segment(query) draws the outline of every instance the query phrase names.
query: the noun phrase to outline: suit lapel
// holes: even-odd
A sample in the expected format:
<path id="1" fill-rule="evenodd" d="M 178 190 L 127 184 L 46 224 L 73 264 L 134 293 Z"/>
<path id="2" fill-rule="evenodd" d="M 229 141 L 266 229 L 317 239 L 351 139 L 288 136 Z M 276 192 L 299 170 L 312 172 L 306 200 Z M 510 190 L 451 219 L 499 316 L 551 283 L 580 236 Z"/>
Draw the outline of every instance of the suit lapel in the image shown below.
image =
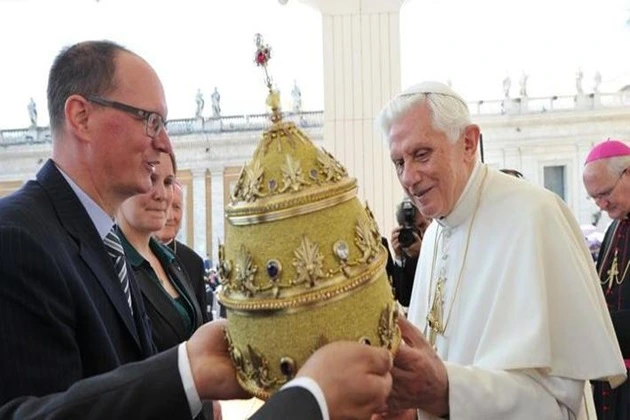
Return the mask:
<path id="1" fill-rule="evenodd" d="M 175 260 L 167 266 L 167 270 L 170 275 L 176 279 L 177 283 L 181 285 L 188 299 L 192 305 L 194 314 L 193 324 L 197 329 L 201 324 L 202 316 L 201 309 L 197 300 L 196 295 L 189 280 L 181 266 L 177 260 Z"/>
<path id="2" fill-rule="evenodd" d="M 135 277 L 131 264 L 127 261 L 131 293 L 134 306 L 134 313 L 133 315 L 138 329 L 138 333 L 144 353 L 148 356 L 156 354 L 157 350 L 154 344 L 150 321 L 144 305 L 144 300 L 138 284 L 139 283 Z"/>
<path id="3" fill-rule="evenodd" d="M 50 159 L 42 168 L 37 175 L 37 179 L 49 196 L 54 206 L 61 223 L 78 245 L 79 249 L 79 255 L 99 283 L 113 305 L 119 316 L 140 349 L 142 349 L 135 324 L 116 274 L 113 263 L 107 253 L 104 245 L 93 223 L 82 204 L 70 186 Z"/>
<path id="4" fill-rule="evenodd" d="M 153 306 L 155 310 L 161 317 L 163 321 L 174 333 L 177 337 L 179 341 L 184 341 L 189 338 L 184 322 L 174 306 L 166 292 L 145 273 L 141 270 L 136 270 L 136 277 L 140 288 L 147 301 L 147 305 Z"/>
<path id="5" fill-rule="evenodd" d="M 206 293 L 204 277 L 205 277 L 205 270 L 203 261 L 199 255 L 192 249 L 177 240 L 176 250 L 177 248 L 176 256 L 178 263 L 188 279 L 193 291 L 195 297 L 198 303 L 202 305 L 206 302 Z M 206 308 L 202 306 L 201 309 L 202 318 L 201 323 L 205 322 Z"/>
<path id="6" fill-rule="evenodd" d="M 136 276 L 139 285 L 150 306 L 151 304 L 161 316 L 163 320 L 176 334 L 181 342 L 189 338 L 189 332 L 180 315 L 167 293 L 141 270 L 135 270 Z M 170 277 L 183 288 L 183 292 L 186 298 L 191 304 L 193 308 L 193 317 L 192 321 L 195 329 L 201 325 L 202 321 L 201 310 L 191 286 L 178 262 L 175 261 L 166 265 L 165 270 Z"/>
<path id="7" fill-rule="evenodd" d="M 93 273 L 99 282 L 127 328 L 134 338 L 139 348 L 142 348 L 138 335 L 134 320 L 123 292 L 113 265 L 103 246 L 100 247 L 92 246 L 86 241 L 80 242 L 80 256 Z M 134 300 L 134 312 L 137 308 L 136 301 Z M 132 281 L 131 275 L 128 281 Z"/>

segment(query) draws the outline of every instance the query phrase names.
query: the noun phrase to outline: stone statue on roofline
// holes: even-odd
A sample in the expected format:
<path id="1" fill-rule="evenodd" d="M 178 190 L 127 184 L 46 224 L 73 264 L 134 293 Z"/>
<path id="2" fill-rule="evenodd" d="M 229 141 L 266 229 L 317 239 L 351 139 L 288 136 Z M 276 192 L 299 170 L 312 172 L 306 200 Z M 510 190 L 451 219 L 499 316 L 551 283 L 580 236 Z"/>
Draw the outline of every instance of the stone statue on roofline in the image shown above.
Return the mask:
<path id="1" fill-rule="evenodd" d="M 502 85 L 504 94 L 504 98 L 508 99 L 510 95 L 511 83 L 511 79 L 509 75 L 505 75 L 507 76 L 503 79 Z"/>
<path id="2" fill-rule="evenodd" d="M 579 68 L 576 74 L 575 82 L 576 86 L 576 90 L 578 95 L 582 95 L 584 93 L 582 85 L 583 77 L 583 73 L 581 68 Z"/>
<path id="3" fill-rule="evenodd" d="M 293 105 L 292 109 L 294 113 L 300 113 L 302 110 L 302 98 L 301 91 L 298 86 L 296 81 L 294 79 L 294 86 L 291 92 L 291 94 L 293 101 Z"/>
<path id="4" fill-rule="evenodd" d="M 202 114 L 205 106 L 205 101 L 201 89 L 198 89 L 197 92 L 195 99 L 196 103 L 196 107 L 195 116 L 197 118 L 202 118 Z"/>
<path id="5" fill-rule="evenodd" d="M 214 91 L 211 96 L 212 106 L 212 116 L 215 118 L 219 118 L 221 114 L 220 101 L 221 96 L 220 95 L 216 86 L 215 85 Z"/>
<path id="6" fill-rule="evenodd" d="M 32 127 L 36 127 L 37 125 L 37 119 L 38 117 L 36 104 L 33 98 L 31 97 L 28 105 L 27 108 L 29 115 L 31 126 Z"/>
<path id="7" fill-rule="evenodd" d="M 599 93 L 600 86 L 602 81 L 602 77 L 600 72 L 598 71 L 596 71 L 594 78 L 593 92 L 595 93 Z"/>
<path id="8" fill-rule="evenodd" d="M 520 96 L 525 99 L 528 95 L 527 94 L 527 84 L 529 76 L 523 71 L 521 76 L 520 83 Z"/>

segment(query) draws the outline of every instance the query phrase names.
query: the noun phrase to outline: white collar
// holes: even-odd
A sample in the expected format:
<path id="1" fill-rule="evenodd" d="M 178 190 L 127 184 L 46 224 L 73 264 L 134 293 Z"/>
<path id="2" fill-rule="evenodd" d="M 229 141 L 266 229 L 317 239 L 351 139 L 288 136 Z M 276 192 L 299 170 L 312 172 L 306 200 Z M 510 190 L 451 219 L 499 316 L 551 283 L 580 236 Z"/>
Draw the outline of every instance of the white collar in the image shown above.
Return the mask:
<path id="1" fill-rule="evenodd" d="M 469 218 L 472 214 L 477 203 L 484 176 L 488 169 L 486 165 L 477 161 L 463 191 L 453 209 L 447 216 L 437 219 L 437 223 L 445 229 L 457 227 Z"/>

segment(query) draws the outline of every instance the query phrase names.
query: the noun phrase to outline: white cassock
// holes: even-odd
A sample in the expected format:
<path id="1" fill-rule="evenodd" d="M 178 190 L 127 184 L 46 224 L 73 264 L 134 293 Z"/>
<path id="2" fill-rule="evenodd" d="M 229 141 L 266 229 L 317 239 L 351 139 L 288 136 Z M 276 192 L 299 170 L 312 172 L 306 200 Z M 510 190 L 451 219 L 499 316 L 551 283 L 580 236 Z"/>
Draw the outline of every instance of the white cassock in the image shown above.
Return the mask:
<path id="1" fill-rule="evenodd" d="M 595 267 L 575 218 L 559 197 L 546 190 L 478 163 L 453 211 L 446 217 L 432 223 L 425 234 L 417 269 L 408 317 L 420 330 L 428 333 L 426 317 L 432 302 L 439 275 L 445 278 L 443 290 L 443 320 L 446 324 L 445 334 L 436 336 L 437 352 L 445 362 L 449 381 L 450 419 L 594 419 L 589 379 L 607 380 L 615 387 L 625 380 L 626 370 L 606 306 Z M 420 412 L 420 418 L 432 418 L 428 414 Z"/>

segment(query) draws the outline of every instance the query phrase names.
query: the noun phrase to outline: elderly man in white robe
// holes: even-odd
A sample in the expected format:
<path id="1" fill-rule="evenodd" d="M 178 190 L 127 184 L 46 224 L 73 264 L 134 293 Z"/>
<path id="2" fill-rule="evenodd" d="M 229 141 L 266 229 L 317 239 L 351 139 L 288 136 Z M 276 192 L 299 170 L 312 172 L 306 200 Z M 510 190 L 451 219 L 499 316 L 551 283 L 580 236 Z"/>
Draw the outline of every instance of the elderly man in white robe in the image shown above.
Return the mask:
<path id="1" fill-rule="evenodd" d="M 387 138 L 392 161 L 403 189 L 424 215 L 434 220 L 426 233 L 417 268 L 407 321 L 400 322 L 405 342 L 396 356 L 393 369 L 394 385 L 389 401 L 390 412 L 426 419 L 449 416 L 453 419 L 587 419 L 592 406 L 591 379 L 604 379 L 614 387 L 625 381 L 626 371 L 592 260 L 575 218 L 558 196 L 529 182 L 502 173 L 478 161 L 480 127 L 471 123 L 468 109 L 463 99 L 446 85 L 435 82 L 424 82 L 398 95 L 380 112 L 379 120 Z"/>

